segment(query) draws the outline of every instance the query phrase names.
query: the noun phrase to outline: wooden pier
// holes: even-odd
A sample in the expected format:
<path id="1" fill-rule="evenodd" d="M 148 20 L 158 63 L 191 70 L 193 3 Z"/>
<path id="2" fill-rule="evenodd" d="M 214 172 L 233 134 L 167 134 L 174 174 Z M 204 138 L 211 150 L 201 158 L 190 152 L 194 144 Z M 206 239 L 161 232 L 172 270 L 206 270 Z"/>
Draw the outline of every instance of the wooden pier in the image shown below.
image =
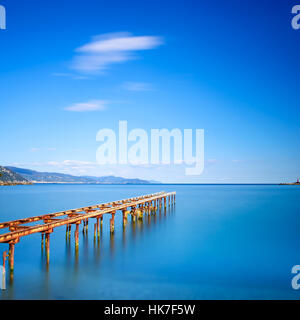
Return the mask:
<path id="1" fill-rule="evenodd" d="M 75 248 L 78 248 L 79 240 L 79 225 L 83 222 L 83 231 L 87 233 L 89 220 L 90 218 L 96 219 L 94 226 L 94 237 L 100 237 L 100 229 L 102 226 L 104 214 L 111 214 L 110 225 L 110 232 L 114 234 L 115 224 L 115 214 L 118 212 L 122 213 L 123 219 L 123 226 L 126 226 L 129 214 L 133 222 L 139 219 L 143 219 L 144 214 L 156 213 L 157 208 L 165 207 L 175 204 L 176 192 L 161 192 L 152 194 L 101 204 L 75 209 L 53 213 L 6 222 L 0 222 L 0 229 L 9 229 L 9 232 L 0 235 L 0 243 L 5 243 L 9 244 L 9 260 L 10 272 L 12 273 L 14 269 L 14 253 L 15 245 L 19 242 L 22 237 L 37 233 L 41 233 L 42 245 L 42 249 L 45 245 L 47 260 L 49 264 L 50 240 L 50 235 L 56 227 L 66 226 L 66 237 L 70 237 L 71 231 L 71 226 L 75 224 Z M 6 251 L 3 257 L 4 261 L 6 257 Z M 30 223 L 35 225 L 25 225 Z"/>

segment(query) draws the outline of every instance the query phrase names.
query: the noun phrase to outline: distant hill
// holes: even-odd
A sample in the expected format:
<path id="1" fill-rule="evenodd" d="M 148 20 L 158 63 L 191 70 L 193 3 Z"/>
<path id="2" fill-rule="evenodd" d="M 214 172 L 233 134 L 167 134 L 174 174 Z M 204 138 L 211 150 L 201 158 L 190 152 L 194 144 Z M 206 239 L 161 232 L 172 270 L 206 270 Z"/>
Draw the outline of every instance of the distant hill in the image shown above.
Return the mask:
<path id="1" fill-rule="evenodd" d="M 17 173 L 25 179 L 34 183 L 72 183 L 95 184 L 145 184 L 158 183 L 156 182 L 150 182 L 145 180 L 137 179 L 128 179 L 119 177 L 111 176 L 96 177 L 90 176 L 75 176 L 67 174 L 58 173 L 52 172 L 40 172 L 32 170 L 14 167 L 7 167 L 7 169 L 11 170 Z"/>
<path id="2" fill-rule="evenodd" d="M 8 168 L 0 166 L 0 185 L 5 185 L 24 184 L 29 184 L 30 182 L 28 180 L 12 170 Z"/>

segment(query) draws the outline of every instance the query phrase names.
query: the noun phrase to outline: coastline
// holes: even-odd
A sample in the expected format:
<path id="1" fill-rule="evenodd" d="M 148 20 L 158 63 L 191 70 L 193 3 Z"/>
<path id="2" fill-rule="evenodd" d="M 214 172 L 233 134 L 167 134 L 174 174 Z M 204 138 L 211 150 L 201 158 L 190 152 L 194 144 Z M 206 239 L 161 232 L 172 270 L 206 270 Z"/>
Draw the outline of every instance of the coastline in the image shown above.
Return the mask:
<path id="1" fill-rule="evenodd" d="M 24 185 L 33 185 L 33 183 L 31 182 L 16 182 L 14 183 L 10 182 L 6 182 L 0 181 L 0 186 L 9 186 Z"/>
<path id="2" fill-rule="evenodd" d="M 281 183 L 278 185 L 296 185 L 300 186 L 300 183 Z"/>

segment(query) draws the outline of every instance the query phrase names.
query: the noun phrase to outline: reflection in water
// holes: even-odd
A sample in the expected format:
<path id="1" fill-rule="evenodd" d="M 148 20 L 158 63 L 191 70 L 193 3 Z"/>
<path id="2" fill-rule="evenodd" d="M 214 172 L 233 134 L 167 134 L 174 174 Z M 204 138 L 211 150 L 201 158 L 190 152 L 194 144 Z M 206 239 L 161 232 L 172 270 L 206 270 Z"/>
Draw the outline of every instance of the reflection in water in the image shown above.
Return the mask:
<path id="1" fill-rule="evenodd" d="M 115 250 L 115 236 L 114 232 L 111 232 L 110 235 L 110 250 L 111 258 L 115 257 L 114 256 Z"/>
<path id="2" fill-rule="evenodd" d="M 83 250 L 84 260 L 87 261 L 88 261 L 89 255 L 89 237 L 88 232 L 85 231 L 85 228 L 83 228 Z"/>
<path id="3" fill-rule="evenodd" d="M 100 247 L 102 243 L 102 233 L 100 233 L 97 238 L 97 241 L 94 241 L 94 255 L 95 265 L 98 267 L 100 264 Z"/>
<path id="4" fill-rule="evenodd" d="M 70 266 L 71 262 L 71 245 L 69 237 L 67 235 L 66 239 L 65 254 L 66 258 L 67 266 Z"/>
<path id="5" fill-rule="evenodd" d="M 122 234 L 122 238 L 123 250 L 127 249 L 126 248 L 126 223 L 123 223 Z"/>
<path id="6" fill-rule="evenodd" d="M 13 284 L 9 286 L 10 278 L 8 267 L 6 274 L 6 290 L 0 291 L 0 299 L 173 299 L 289 299 L 299 299 L 299 294 L 284 285 L 287 279 L 285 270 L 297 260 L 299 249 L 295 244 L 299 230 L 299 220 L 297 214 L 299 207 L 299 189 L 287 190 L 275 186 L 249 186 L 177 185 L 163 187 L 177 190 L 179 201 L 164 214 L 164 208 L 157 209 L 156 215 L 145 215 L 143 231 L 141 231 L 137 223 L 133 226 L 129 215 L 127 227 L 122 231 L 122 213 L 118 212 L 116 216 L 115 253 L 114 258 L 110 260 L 110 239 L 108 215 L 104 216 L 102 237 L 95 247 L 93 243 L 93 231 L 90 225 L 88 244 L 80 231 L 79 248 L 79 268 L 78 275 L 74 276 L 74 263 L 75 255 L 74 234 L 71 235 L 71 242 L 65 243 L 65 228 L 57 228 L 51 238 L 51 263 L 48 276 L 46 269 L 45 244 L 42 254 L 40 233 L 23 239 L 18 246 Z M 155 192 L 160 186 L 141 186 L 69 185 L 46 185 L 22 186 L 11 188 L 0 188 L 0 210 L 4 221 L 33 215 L 33 212 L 53 212 L 65 208 L 79 207 L 85 204 L 107 202 L 111 200 L 128 198 L 131 194 Z M 242 281 L 237 271 L 245 264 L 252 266 L 259 263 L 261 268 L 252 267 Z M 211 271 L 216 265 L 222 268 L 222 274 Z M 258 226 L 257 221 L 263 216 L 266 222 L 263 226 Z M 270 242 L 279 250 L 270 250 Z M 276 265 L 275 270 L 270 270 L 269 264 Z M 41 255 L 43 263 L 42 269 L 39 262 Z M 255 202 L 255 206 L 248 205 Z M 49 280 L 47 288 L 47 275 Z M 88 255 L 88 260 L 83 258 Z"/>
<path id="7" fill-rule="evenodd" d="M 108 239 L 103 233 L 101 222 L 99 230 L 93 240 L 93 246 L 90 246 L 89 239 L 89 234 L 87 228 L 87 223 L 82 233 L 79 241 L 79 245 L 75 245 L 75 236 L 71 235 L 71 226 L 67 227 L 65 237 L 64 279 L 71 279 L 73 286 L 80 280 L 81 275 L 79 271 L 81 269 L 88 268 L 92 262 L 98 271 L 101 264 L 101 256 L 108 253 L 104 248 L 109 250 L 109 256 L 112 262 L 115 258 L 117 244 L 123 253 L 133 243 L 146 236 L 154 228 L 158 226 L 157 222 L 162 222 L 171 214 L 175 211 L 175 205 L 168 208 L 156 208 L 156 210 L 144 210 L 143 215 L 134 219 L 128 217 L 127 221 L 123 222 L 121 228 L 117 228 L 123 233 L 118 234 L 118 230 L 109 234 L 109 240 L 108 247 L 103 245 L 103 240 Z M 42 234 L 41 239 L 41 249 L 40 254 L 41 268 L 44 272 L 42 287 L 45 294 L 50 296 L 50 234 Z M 5 298 L 14 299 L 14 282 L 13 273 L 7 273 L 7 278 L 8 282 Z M 92 247 L 92 256 L 89 251 Z M 73 267 L 74 273 L 71 272 L 73 263 Z M 74 254 L 71 253 L 74 247 Z M 53 265 L 53 270 L 57 267 Z M 79 259 L 83 260 L 79 263 Z M 80 269 L 80 263 L 82 267 Z"/>
<path id="8" fill-rule="evenodd" d="M 75 246 L 75 254 L 74 269 L 75 273 L 78 273 L 79 257 L 79 246 Z"/>

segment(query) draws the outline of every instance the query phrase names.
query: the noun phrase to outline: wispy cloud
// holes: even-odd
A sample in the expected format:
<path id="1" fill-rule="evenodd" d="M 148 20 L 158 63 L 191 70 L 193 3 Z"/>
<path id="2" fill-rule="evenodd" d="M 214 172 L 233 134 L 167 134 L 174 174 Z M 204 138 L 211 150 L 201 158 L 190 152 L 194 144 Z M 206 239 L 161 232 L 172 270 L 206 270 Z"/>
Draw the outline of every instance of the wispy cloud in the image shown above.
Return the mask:
<path id="1" fill-rule="evenodd" d="M 96 162 L 85 161 L 71 160 L 66 160 L 62 161 L 50 161 L 45 164 L 47 165 L 60 168 L 64 168 L 81 169 L 89 169 L 93 168 L 98 165 L 97 164 Z"/>
<path id="2" fill-rule="evenodd" d="M 152 85 L 148 83 L 136 82 L 125 82 L 123 83 L 123 87 L 125 90 L 132 91 L 152 91 L 153 89 Z"/>
<path id="3" fill-rule="evenodd" d="M 59 77 L 64 77 L 73 79 L 78 80 L 85 80 L 90 78 L 87 76 L 79 75 L 72 73 L 52 73 L 52 76 Z"/>
<path id="4" fill-rule="evenodd" d="M 134 36 L 129 33 L 112 33 L 93 37 L 92 41 L 76 49 L 77 54 L 74 59 L 72 66 L 72 68 L 80 72 L 87 73 L 93 73 L 105 70 L 110 65 L 116 63 L 120 63 L 137 58 L 134 54 L 137 51 L 154 49 L 163 44 L 163 40 L 161 37 L 151 36 Z"/>
<path id="5" fill-rule="evenodd" d="M 58 149 L 51 147 L 45 148 L 41 148 L 33 147 L 29 149 L 31 153 L 32 152 L 45 151 L 45 150 L 48 151 L 55 151 Z"/>
<path id="6" fill-rule="evenodd" d="M 243 160 L 238 160 L 236 159 L 231 161 L 234 163 L 241 163 L 242 161 Z"/>
<path id="7" fill-rule="evenodd" d="M 65 108 L 64 110 L 69 111 L 78 112 L 97 111 L 102 111 L 106 109 L 107 107 L 107 103 L 109 102 L 102 100 L 93 100 L 89 101 L 80 103 L 75 103 Z"/>

